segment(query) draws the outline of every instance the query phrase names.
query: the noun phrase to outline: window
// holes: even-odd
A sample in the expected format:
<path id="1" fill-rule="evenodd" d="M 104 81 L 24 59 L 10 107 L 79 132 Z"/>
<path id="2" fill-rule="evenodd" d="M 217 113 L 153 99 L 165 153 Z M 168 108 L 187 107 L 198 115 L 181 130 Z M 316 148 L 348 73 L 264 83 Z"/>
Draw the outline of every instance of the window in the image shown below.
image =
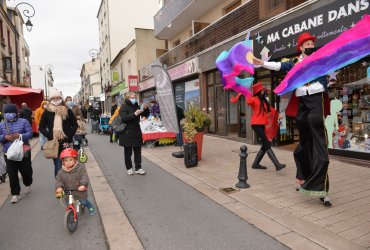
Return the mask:
<path id="1" fill-rule="evenodd" d="M 8 29 L 7 32 L 8 43 L 8 47 L 9 51 L 11 51 L 11 47 L 10 40 L 11 42 L 10 36 L 10 32 Z"/>
<path id="2" fill-rule="evenodd" d="M 173 48 L 179 45 L 180 45 L 180 39 L 179 39 L 174 42 L 173 43 Z"/>
<path id="3" fill-rule="evenodd" d="M 228 6 L 224 8 L 223 13 L 224 11 L 224 15 L 227 14 L 235 9 L 241 5 L 241 1 L 239 1 L 241 0 L 237 1 Z"/>
<path id="4" fill-rule="evenodd" d="M 5 40 L 4 38 L 3 27 L 3 23 L 1 19 L 0 21 L 0 35 L 1 41 Z"/>
<path id="5" fill-rule="evenodd" d="M 271 10 L 276 8 L 280 6 L 285 3 L 285 0 L 267 0 L 268 11 L 269 10 Z"/>

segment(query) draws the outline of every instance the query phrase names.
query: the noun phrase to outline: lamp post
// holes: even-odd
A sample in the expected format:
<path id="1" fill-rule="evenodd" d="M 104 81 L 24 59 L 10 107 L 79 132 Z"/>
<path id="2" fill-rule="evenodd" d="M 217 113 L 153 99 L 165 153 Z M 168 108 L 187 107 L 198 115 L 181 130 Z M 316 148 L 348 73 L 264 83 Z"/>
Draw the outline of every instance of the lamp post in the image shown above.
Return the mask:
<path id="1" fill-rule="evenodd" d="M 45 98 L 47 101 L 48 97 L 48 81 L 47 77 L 49 71 L 51 75 L 52 74 L 52 70 L 54 69 L 53 65 L 49 64 L 48 64 L 44 66 L 45 72 Z"/>
<path id="2" fill-rule="evenodd" d="M 25 6 L 26 10 L 25 8 L 22 12 L 25 17 L 27 17 L 27 20 L 25 24 L 26 26 L 27 31 L 31 32 L 33 27 L 33 25 L 31 21 L 30 22 L 30 18 L 34 16 L 35 15 L 35 11 L 34 7 L 30 4 L 26 2 L 21 2 L 14 6 L 15 10 L 17 7 L 22 5 Z"/>
<path id="3" fill-rule="evenodd" d="M 92 64 L 95 64 L 95 59 L 99 56 L 97 55 L 101 52 L 99 50 L 95 49 L 90 49 L 89 54 L 92 59 Z M 102 74 L 102 70 L 100 61 L 99 59 L 100 68 L 101 84 L 101 93 L 100 98 L 103 93 L 103 87 Z M 102 102 L 102 107 L 104 113 L 104 102 L 100 101 Z"/>

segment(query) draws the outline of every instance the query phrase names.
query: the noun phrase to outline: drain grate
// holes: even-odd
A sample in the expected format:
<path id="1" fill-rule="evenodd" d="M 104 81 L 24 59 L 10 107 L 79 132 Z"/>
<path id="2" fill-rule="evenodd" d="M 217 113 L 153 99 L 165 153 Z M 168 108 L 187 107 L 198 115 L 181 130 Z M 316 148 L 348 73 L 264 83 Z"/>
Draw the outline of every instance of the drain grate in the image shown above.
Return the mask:
<path id="1" fill-rule="evenodd" d="M 225 187 L 227 188 L 222 188 L 221 190 L 226 193 L 229 194 L 237 191 L 237 190 L 231 187 Z"/>

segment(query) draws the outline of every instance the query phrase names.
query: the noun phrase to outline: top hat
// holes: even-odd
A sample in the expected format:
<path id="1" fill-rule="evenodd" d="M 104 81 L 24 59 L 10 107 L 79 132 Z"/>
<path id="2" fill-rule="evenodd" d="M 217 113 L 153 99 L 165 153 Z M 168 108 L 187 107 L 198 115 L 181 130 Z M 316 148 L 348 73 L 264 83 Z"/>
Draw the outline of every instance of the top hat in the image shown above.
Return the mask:
<path id="1" fill-rule="evenodd" d="M 265 90 L 265 87 L 259 82 L 257 83 L 252 86 L 253 91 L 253 95 L 255 95 L 263 90 Z"/>
<path id="2" fill-rule="evenodd" d="M 308 32 L 305 32 L 301 34 L 298 38 L 297 47 L 296 47 L 298 52 L 302 52 L 300 50 L 300 48 L 305 41 L 312 40 L 314 43 L 316 39 L 316 38 L 317 37 L 313 36 Z"/>

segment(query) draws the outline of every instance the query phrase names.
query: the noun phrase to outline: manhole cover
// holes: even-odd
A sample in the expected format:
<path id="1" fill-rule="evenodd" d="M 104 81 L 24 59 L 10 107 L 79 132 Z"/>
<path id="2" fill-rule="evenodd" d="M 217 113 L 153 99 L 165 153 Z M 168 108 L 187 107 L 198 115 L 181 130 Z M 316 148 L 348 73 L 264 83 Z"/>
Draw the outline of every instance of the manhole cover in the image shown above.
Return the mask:
<path id="1" fill-rule="evenodd" d="M 227 188 L 222 188 L 221 190 L 226 193 L 229 194 L 237 191 L 235 190 L 237 189 L 235 189 L 231 187 L 225 187 Z"/>

